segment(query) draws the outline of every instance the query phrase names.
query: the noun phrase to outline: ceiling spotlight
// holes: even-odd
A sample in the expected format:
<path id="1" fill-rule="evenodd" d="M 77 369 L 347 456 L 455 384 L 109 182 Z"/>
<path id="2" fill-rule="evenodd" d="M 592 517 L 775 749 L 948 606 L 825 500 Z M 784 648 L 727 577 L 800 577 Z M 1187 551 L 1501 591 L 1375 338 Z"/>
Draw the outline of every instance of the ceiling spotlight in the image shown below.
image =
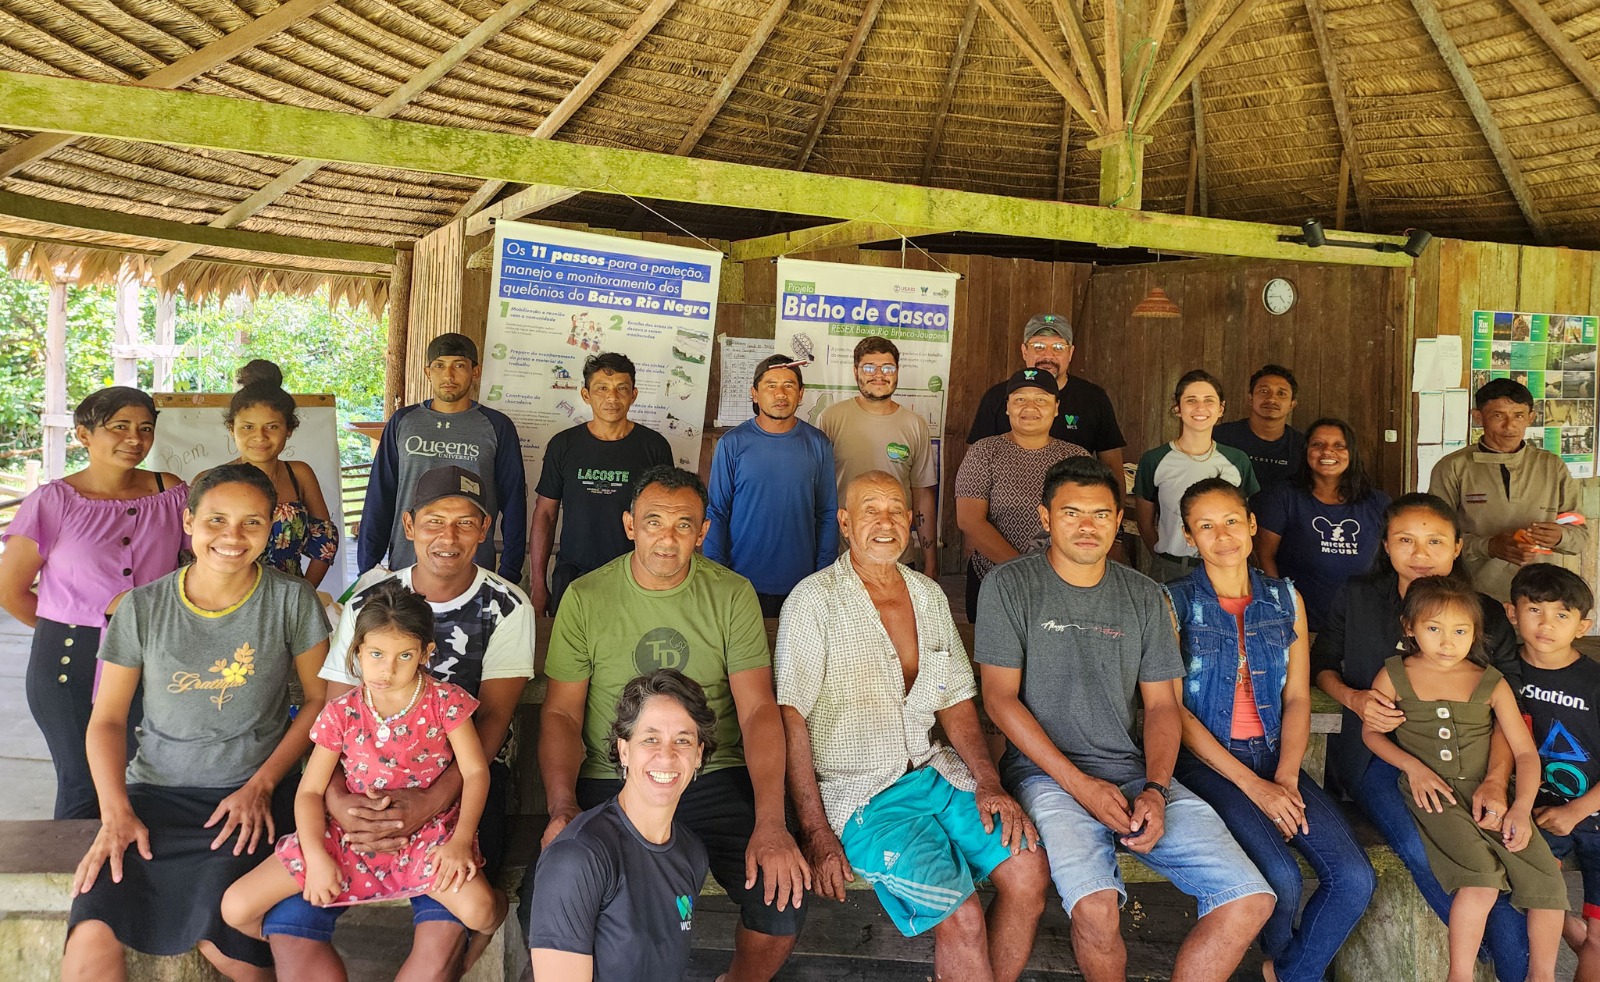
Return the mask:
<path id="1" fill-rule="evenodd" d="M 1402 247 L 1402 251 L 1415 258 L 1421 255 L 1433 238 L 1432 234 L 1424 230 L 1418 229 L 1407 229 L 1407 243 Z"/>
<path id="2" fill-rule="evenodd" d="M 1302 236 L 1304 245 L 1310 248 L 1318 248 L 1327 244 L 1324 232 L 1319 220 L 1312 218 L 1305 220 L 1302 224 Z"/>

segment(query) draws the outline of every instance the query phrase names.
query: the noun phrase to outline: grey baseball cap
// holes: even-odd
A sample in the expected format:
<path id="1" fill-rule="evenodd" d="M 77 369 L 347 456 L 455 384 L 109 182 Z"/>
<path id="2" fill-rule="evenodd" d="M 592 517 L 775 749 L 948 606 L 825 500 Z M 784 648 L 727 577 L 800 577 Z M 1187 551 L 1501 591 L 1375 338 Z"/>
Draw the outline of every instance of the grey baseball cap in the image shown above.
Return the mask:
<path id="1" fill-rule="evenodd" d="M 1023 341 L 1027 342 L 1041 335 L 1055 335 L 1069 344 L 1073 343 L 1073 331 L 1067 318 L 1061 315 L 1052 313 L 1044 313 L 1031 316 L 1024 329 Z"/>

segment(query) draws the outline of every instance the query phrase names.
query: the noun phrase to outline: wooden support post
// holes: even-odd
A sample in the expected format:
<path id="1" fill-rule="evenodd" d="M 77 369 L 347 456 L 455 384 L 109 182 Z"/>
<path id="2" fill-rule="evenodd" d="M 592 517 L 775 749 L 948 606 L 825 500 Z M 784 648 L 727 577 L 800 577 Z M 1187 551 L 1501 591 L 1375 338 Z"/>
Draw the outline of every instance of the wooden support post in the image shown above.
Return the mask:
<path id="1" fill-rule="evenodd" d="M 1073 114 L 1073 108 L 1063 100 L 1062 113 L 1061 139 L 1058 152 L 1056 183 L 1056 200 L 1065 200 L 1066 184 L 1069 166 L 1069 156 Z"/>
<path id="2" fill-rule="evenodd" d="M 125 349 L 119 352 L 115 346 L 136 344 L 140 340 L 141 332 L 139 321 L 139 285 L 137 279 L 125 265 L 118 275 L 116 287 L 113 363 L 114 369 L 113 380 L 116 385 L 137 386 L 138 358 Z"/>
<path id="3" fill-rule="evenodd" d="M 1142 207 L 1142 179 L 1144 151 L 1151 137 L 1125 133 L 1114 133 L 1091 141 L 1087 146 L 1101 151 L 1099 202 L 1100 206 L 1136 211 Z"/>
<path id="4" fill-rule="evenodd" d="M 155 341 L 156 346 L 168 346 L 159 350 L 170 351 L 175 342 L 176 297 L 174 292 L 158 283 L 156 312 Z M 154 360 L 152 388 L 155 392 L 173 392 L 173 359 L 170 355 L 158 354 Z"/>
<path id="5" fill-rule="evenodd" d="M 412 266 L 413 252 L 410 243 L 396 243 L 396 258 L 391 271 L 388 312 L 388 328 L 385 358 L 385 382 L 382 414 L 385 421 L 404 404 L 406 363 L 409 334 Z"/>
<path id="6" fill-rule="evenodd" d="M 1351 172 L 1351 166 L 1348 154 L 1341 154 L 1337 179 L 1336 208 L 1334 228 L 1345 229 L 1349 187 Z"/>
<path id="7" fill-rule="evenodd" d="M 67 412 L 67 392 L 65 339 L 67 318 L 67 282 L 59 277 L 51 280 L 47 311 L 44 396 L 42 420 L 43 442 L 43 460 L 46 480 L 55 480 L 64 476 L 67 439 L 72 430 Z"/>
<path id="8" fill-rule="evenodd" d="M 1199 162 L 1198 146 L 1195 142 L 1191 141 L 1189 149 L 1189 160 L 1184 215 L 1193 215 L 1195 205 L 1198 180 Z"/>

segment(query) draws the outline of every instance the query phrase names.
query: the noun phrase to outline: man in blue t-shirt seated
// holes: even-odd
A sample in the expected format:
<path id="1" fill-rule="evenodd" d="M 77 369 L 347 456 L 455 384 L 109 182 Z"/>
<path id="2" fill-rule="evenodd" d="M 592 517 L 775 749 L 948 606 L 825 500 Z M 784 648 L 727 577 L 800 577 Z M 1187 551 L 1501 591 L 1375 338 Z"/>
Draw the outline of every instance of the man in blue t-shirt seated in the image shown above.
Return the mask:
<path id="1" fill-rule="evenodd" d="M 1288 481 L 1303 470 L 1306 464 L 1306 441 L 1304 435 L 1288 423 L 1297 404 L 1298 382 L 1291 370 L 1280 365 L 1268 364 L 1257 370 L 1249 379 L 1249 413 L 1248 417 L 1217 425 L 1213 434 L 1216 441 L 1244 452 L 1250 458 L 1253 470 L 1263 491 Z"/>

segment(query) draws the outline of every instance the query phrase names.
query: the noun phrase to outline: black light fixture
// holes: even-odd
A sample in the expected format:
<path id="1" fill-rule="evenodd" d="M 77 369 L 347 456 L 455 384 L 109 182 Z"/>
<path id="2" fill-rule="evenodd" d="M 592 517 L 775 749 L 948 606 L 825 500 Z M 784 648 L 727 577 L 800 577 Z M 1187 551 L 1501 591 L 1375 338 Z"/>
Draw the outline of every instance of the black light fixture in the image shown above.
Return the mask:
<path id="1" fill-rule="evenodd" d="M 1402 247 L 1402 251 L 1415 258 L 1421 255 L 1433 238 L 1432 234 L 1424 230 L 1418 229 L 1407 229 L 1407 243 Z"/>
<path id="2" fill-rule="evenodd" d="M 1302 224 L 1302 243 L 1310 248 L 1318 248 L 1323 246 L 1327 241 L 1320 221 L 1314 218 L 1308 218 Z"/>
<path id="3" fill-rule="evenodd" d="M 1300 244 L 1310 248 L 1320 248 L 1326 246 L 1367 249 L 1379 252 L 1403 252 L 1414 258 L 1419 257 L 1433 238 L 1432 233 L 1419 229 L 1405 229 L 1407 240 L 1402 246 L 1391 242 L 1363 242 L 1328 239 L 1319 219 L 1309 218 L 1302 222 L 1300 235 L 1278 235 L 1279 242 Z"/>

